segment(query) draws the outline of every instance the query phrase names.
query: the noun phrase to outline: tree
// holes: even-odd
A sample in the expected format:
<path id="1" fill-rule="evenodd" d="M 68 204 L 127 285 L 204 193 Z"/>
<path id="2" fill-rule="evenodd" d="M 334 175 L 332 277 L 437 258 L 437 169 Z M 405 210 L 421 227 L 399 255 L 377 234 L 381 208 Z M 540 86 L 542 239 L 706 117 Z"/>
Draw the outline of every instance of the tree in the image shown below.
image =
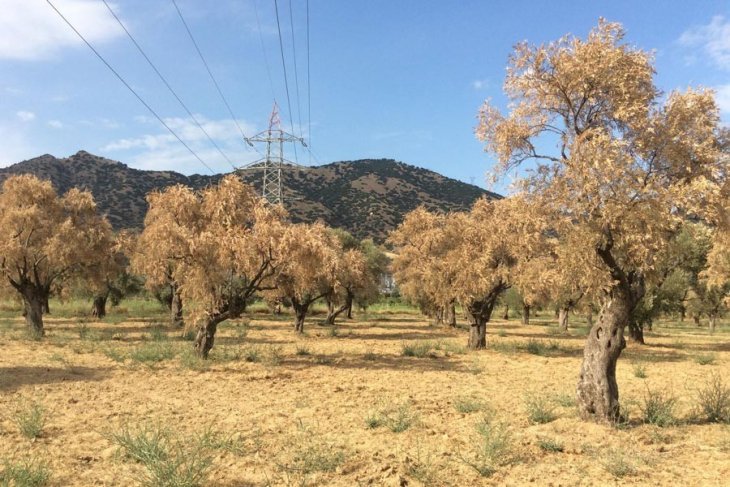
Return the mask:
<path id="1" fill-rule="evenodd" d="M 213 346 L 218 323 L 239 317 L 245 310 L 247 302 L 259 291 L 270 289 L 273 277 L 281 264 L 280 243 L 287 227 L 281 207 L 268 205 L 253 189 L 234 176 L 226 176 L 218 184 L 197 193 L 187 187 L 174 186 L 148 196 L 150 207 L 140 239 L 143 249 L 147 249 L 152 255 L 136 254 L 137 266 L 146 269 L 147 285 L 155 287 L 174 281 L 177 286 L 176 291 L 186 303 L 190 318 L 197 330 L 194 346 L 199 356 L 206 359 Z M 145 264 L 138 259 L 147 259 Z"/>
<path id="2" fill-rule="evenodd" d="M 317 300 L 327 295 L 333 288 L 339 286 L 337 278 L 342 264 L 338 256 L 342 249 L 340 242 L 321 222 L 311 224 L 300 224 L 290 225 L 281 239 L 280 254 L 286 257 L 274 279 L 274 288 L 270 291 L 275 297 L 285 300 L 292 305 L 295 313 L 294 329 L 298 333 L 303 333 L 305 319 L 311 305 Z"/>
<path id="3" fill-rule="evenodd" d="M 488 102 L 481 109 L 477 134 L 499 161 L 494 175 L 501 175 L 529 160 L 536 166 L 519 184 L 528 198 L 555 214 L 555 231 L 562 237 L 579 234 L 575 244 L 594 252 L 608 278 L 600 283 L 603 290 L 601 312 L 587 336 L 577 391 L 579 409 L 584 417 L 612 421 L 620 417 L 618 387 L 615 375 L 616 363 L 625 345 L 624 328 L 655 272 L 655 263 L 688 210 L 697 207 L 718 175 L 718 111 L 711 91 L 701 90 L 671 93 L 664 99 L 653 83 L 654 70 L 650 54 L 625 44 L 622 26 L 601 20 L 585 40 L 569 36 L 545 45 L 518 44 L 510 58 L 504 89 L 510 101 L 510 112 L 506 117 Z"/>
<path id="4" fill-rule="evenodd" d="M 337 274 L 335 279 L 332 283 L 332 287 L 328 290 L 325 296 L 328 306 L 328 312 L 325 323 L 329 325 L 334 325 L 337 318 L 340 314 L 351 309 L 356 291 L 360 288 L 366 286 L 366 281 L 369 276 L 367 270 L 367 265 L 364 254 L 356 249 L 343 250 L 338 248 L 337 263 Z"/>
<path id="5" fill-rule="evenodd" d="M 30 331 L 37 336 L 44 335 L 43 312 L 52 289 L 73 278 L 99 279 L 101 265 L 110 252 L 112 241 L 111 227 L 106 218 L 99 216 L 91 193 L 74 189 L 69 190 L 63 197 L 58 197 L 50 182 L 41 180 L 31 175 L 10 176 L 4 183 L 0 195 L 0 226 L 3 230 L 0 240 L 0 269 L 4 283 L 20 295 L 23 302 L 25 319 Z"/>
<path id="6" fill-rule="evenodd" d="M 391 234 L 390 239 L 398 248 L 398 254 L 393 263 L 394 273 L 403 293 L 418 298 L 424 298 L 435 307 L 443 309 L 448 304 L 457 301 L 463 306 L 470 328 L 468 346 L 472 349 L 486 348 L 486 325 L 501 294 L 511 286 L 520 261 L 529 259 L 532 250 L 543 236 L 539 219 L 532 218 L 526 201 L 516 196 L 508 199 L 491 201 L 483 199 L 476 202 L 470 212 L 436 215 L 420 208 L 406 215 L 403 223 Z"/>
<path id="7" fill-rule="evenodd" d="M 124 231 L 115 235 L 110 243 L 111 247 L 106 255 L 105 259 L 101 262 L 98 274 L 100 278 L 95 281 L 80 280 L 79 284 L 80 288 L 90 289 L 92 293 L 92 316 L 100 319 L 106 316 L 106 303 L 110 298 L 113 305 L 117 305 L 125 295 L 139 292 L 143 286 L 139 277 L 128 273 L 129 261 L 127 256 L 133 247 L 134 238 L 132 234 Z"/>

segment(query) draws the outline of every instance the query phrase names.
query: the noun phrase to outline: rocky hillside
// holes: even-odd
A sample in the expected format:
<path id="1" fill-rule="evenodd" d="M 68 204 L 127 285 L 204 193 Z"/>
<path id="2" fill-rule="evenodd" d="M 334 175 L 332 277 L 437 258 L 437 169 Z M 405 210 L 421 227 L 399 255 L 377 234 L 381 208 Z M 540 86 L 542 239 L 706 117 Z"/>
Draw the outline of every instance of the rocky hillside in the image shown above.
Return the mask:
<path id="1" fill-rule="evenodd" d="M 435 210 L 449 211 L 466 209 L 480 196 L 499 197 L 475 186 L 445 177 L 435 172 L 387 159 L 338 162 L 304 169 L 289 168 L 284 172 L 283 181 L 286 205 L 294 221 L 314 221 L 320 218 L 329 225 L 346 229 L 360 238 L 371 237 L 380 242 L 402 219 L 404 214 L 420 205 Z M 184 175 L 170 171 L 148 171 L 133 169 L 124 164 L 81 151 L 72 156 L 60 159 L 50 155 L 45 155 L 0 169 L 0 182 L 12 174 L 30 173 L 51 181 L 61 193 L 73 187 L 88 189 L 93 193 L 101 211 L 105 213 L 115 228 L 141 228 L 147 207 L 145 197 L 148 192 L 176 184 L 183 184 L 198 189 L 217 181 L 221 176 Z M 242 176 L 257 187 L 259 172 L 247 171 Z"/>

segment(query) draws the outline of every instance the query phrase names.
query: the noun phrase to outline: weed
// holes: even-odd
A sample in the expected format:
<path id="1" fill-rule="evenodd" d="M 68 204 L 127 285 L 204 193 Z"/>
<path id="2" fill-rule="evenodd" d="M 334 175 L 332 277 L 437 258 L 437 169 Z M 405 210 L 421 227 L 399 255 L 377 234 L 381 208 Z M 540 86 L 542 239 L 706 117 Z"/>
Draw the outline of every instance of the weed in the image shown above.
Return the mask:
<path id="1" fill-rule="evenodd" d="M 413 343 L 404 343 L 402 346 L 402 350 L 401 354 L 404 356 L 411 357 L 423 358 L 432 354 L 433 345 L 430 342 L 420 341 Z"/>
<path id="2" fill-rule="evenodd" d="M 554 421 L 557 417 L 555 413 L 555 408 L 551 401 L 547 396 L 538 394 L 530 394 L 525 399 L 525 408 L 528 415 L 528 419 L 535 424 L 542 424 Z"/>
<path id="3" fill-rule="evenodd" d="M 635 464 L 629 457 L 626 452 L 620 449 L 612 449 L 607 452 L 603 461 L 603 465 L 606 471 L 615 477 L 620 478 L 635 474 L 637 469 Z"/>
<path id="4" fill-rule="evenodd" d="M 407 430 L 412 426 L 416 424 L 418 420 L 418 413 L 412 409 L 408 401 L 398 405 L 388 404 L 382 407 L 376 412 L 370 414 L 365 420 L 367 428 L 372 429 L 382 426 L 386 427 L 396 434 Z"/>
<path id="5" fill-rule="evenodd" d="M 191 370 L 200 371 L 204 371 L 208 369 L 210 365 L 209 361 L 202 359 L 191 347 L 186 347 L 183 352 L 180 356 L 180 364 L 185 368 Z"/>
<path id="6" fill-rule="evenodd" d="M 248 345 L 242 350 L 242 354 L 244 361 L 249 362 L 256 363 L 261 361 L 261 352 L 259 347 L 255 345 Z"/>
<path id="7" fill-rule="evenodd" d="M 576 406 L 576 399 L 574 394 L 562 393 L 555 396 L 554 397 L 555 402 L 560 406 L 566 408 L 571 408 Z"/>
<path id="8" fill-rule="evenodd" d="M 467 455 L 458 454 L 461 461 L 472 468 L 483 477 L 488 477 L 494 474 L 499 467 L 509 464 L 512 460 L 513 456 L 512 451 L 512 439 L 506 424 L 499 422 L 493 422 L 489 417 L 485 416 L 477 426 L 478 438 L 472 442 L 475 445 L 473 450 Z"/>
<path id="9" fill-rule="evenodd" d="M 105 356 L 114 361 L 120 363 L 126 359 L 126 355 L 118 349 L 114 347 L 109 346 L 102 348 L 102 352 Z"/>
<path id="10" fill-rule="evenodd" d="M 331 337 L 337 337 L 339 332 L 338 333 L 338 329 L 334 326 L 330 326 L 328 330 L 328 335 Z"/>
<path id="11" fill-rule="evenodd" d="M 269 366 L 278 366 L 282 363 L 283 359 L 283 354 L 281 346 L 269 345 L 267 349 L 265 357 L 265 364 Z"/>
<path id="12" fill-rule="evenodd" d="M 369 350 L 363 355 L 363 359 L 369 361 L 373 361 L 377 360 L 378 356 L 377 354 L 376 354 L 372 351 Z"/>
<path id="13" fill-rule="evenodd" d="M 478 375 L 482 373 L 485 370 L 481 362 L 478 358 L 474 358 L 471 362 L 468 367 L 469 372 L 474 375 Z"/>
<path id="14" fill-rule="evenodd" d="M 197 335 L 196 331 L 191 329 L 192 330 L 185 330 L 181 336 L 183 340 L 188 341 L 194 341 Z"/>
<path id="15" fill-rule="evenodd" d="M 503 329 L 499 329 L 498 333 L 496 334 L 500 337 L 506 337 L 507 335 L 506 331 Z"/>
<path id="16" fill-rule="evenodd" d="M 279 457 L 282 461 L 277 463 L 278 468 L 287 477 L 283 483 L 289 485 L 295 483 L 299 485 L 307 485 L 307 477 L 316 472 L 334 472 L 345 460 L 345 452 L 325 438 L 300 423 L 298 432 L 287 443 L 288 447 Z"/>
<path id="17" fill-rule="evenodd" d="M 123 449 L 127 457 L 141 464 L 145 468 L 138 480 L 144 485 L 156 487 L 160 486 L 191 487 L 206 485 L 213 458 L 211 451 L 210 438 L 204 434 L 198 437 L 181 437 L 164 428 L 158 427 L 144 427 L 135 431 L 125 428 L 112 436 L 113 441 Z"/>
<path id="18" fill-rule="evenodd" d="M 165 332 L 163 327 L 159 326 L 156 326 L 151 329 L 149 333 L 149 337 L 151 341 L 158 342 L 167 341 L 168 339 L 167 333 Z"/>
<path id="19" fill-rule="evenodd" d="M 730 423 L 730 388 L 724 382 L 722 378 L 719 374 L 715 373 L 709 378 L 704 387 L 697 391 L 697 415 L 708 422 L 721 422 Z"/>
<path id="20" fill-rule="evenodd" d="M 245 453 L 244 443 L 243 439 L 240 435 L 234 434 L 227 435 L 210 427 L 199 436 L 199 442 L 201 447 L 210 450 L 224 451 L 239 456 L 243 456 Z"/>
<path id="21" fill-rule="evenodd" d="M 130 354 L 130 358 L 135 362 L 150 364 L 151 363 L 157 363 L 162 361 L 171 359 L 175 356 L 175 352 L 172 346 L 167 342 L 154 341 L 149 343 L 145 343 L 135 348 Z"/>
<path id="22" fill-rule="evenodd" d="M 334 363 L 334 358 L 331 357 L 326 355 L 320 355 L 315 358 L 315 363 L 319 365 L 330 365 Z"/>
<path id="23" fill-rule="evenodd" d="M 295 355 L 300 356 L 307 356 L 311 355 L 311 352 L 309 348 L 305 345 L 301 345 L 296 347 Z"/>
<path id="24" fill-rule="evenodd" d="M 486 406 L 483 402 L 473 398 L 467 397 L 457 398 L 454 402 L 454 406 L 457 411 L 463 414 L 469 414 L 474 412 L 481 411 Z"/>
<path id="25" fill-rule="evenodd" d="M 634 364 L 633 369 L 634 376 L 641 379 L 645 379 L 647 377 L 645 365 L 638 362 Z"/>
<path id="26" fill-rule="evenodd" d="M 52 473 L 44 462 L 32 459 L 27 461 L 17 462 L 5 461 L 0 472 L 0 486 L 7 487 L 13 486 L 22 487 L 41 487 L 47 485 Z"/>
<path id="27" fill-rule="evenodd" d="M 46 419 L 46 415 L 44 407 L 39 403 L 35 401 L 20 403 L 13 416 L 13 420 L 18 427 L 21 434 L 27 438 L 32 439 L 40 437 L 44 428 Z"/>
<path id="28" fill-rule="evenodd" d="M 647 388 L 642 407 L 643 422 L 660 427 L 664 427 L 673 425 L 677 422 L 674 413 L 677 401 L 675 397 L 659 391 L 652 391 Z"/>
<path id="29" fill-rule="evenodd" d="M 538 438 L 538 445 L 543 451 L 554 452 L 564 452 L 564 445 L 557 440 L 543 437 L 544 438 Z"/>
<path id="30" fill-rule="evenodd" d="M 534 355 L 545 355 L 545 348 L 540 341 L 530 338 L 524 347 L 527 352 Z"/>
<path id="31" fill-rule="evenodd" d="M 435 485 L 439 485 L 438 471 L 433 461 L 433 454 L 431 453 L 423 454 L 419 446 L 413 458 L 406 456 L 406 473 L 411 477 L 417 480 L 424 486 Z"/>
<path id="32" fill-rule="evenodd" d="M 715 354 L 711 353 L 707 353 L 703 354 L 699 354 L 695 356 L 695 361 L 700 365 L 713 365 L 715 362 L 716 358 Z"/>

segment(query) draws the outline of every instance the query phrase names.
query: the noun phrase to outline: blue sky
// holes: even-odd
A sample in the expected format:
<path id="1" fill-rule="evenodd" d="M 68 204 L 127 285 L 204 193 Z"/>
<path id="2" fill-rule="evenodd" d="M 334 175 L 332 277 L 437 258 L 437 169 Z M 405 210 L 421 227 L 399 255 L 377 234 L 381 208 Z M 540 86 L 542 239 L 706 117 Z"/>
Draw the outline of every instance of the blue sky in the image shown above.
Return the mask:
<path id="1" fill-rule="evenodd" d="M 309 140 L 314 155 L 311 164 L 366 158 L 392 158 L 481 185 L 492 161 L 472 135 L 478 108 L 487 97 L 503 106 L 502 86 L 507 58 L 517 41 L 546 42 L 568 33 L 584 36 L 601 16 L 623 23 L 631 43 L 656 52 L 657 84 L 666 91 L 696 84 L 716 88 L 725 121 L 730 121 L 730 1 L 552 1 L 310 0 L 310 90 L 307 85 L 305 0 L 292 0 L 291 34 L 289 0 L 278 0 L 295 130 Z M 0 166 L 47 153 L 63 158 L 82 149 L 144 169 L 176 170 L 187 174 L 208 172 L 123 86 L 59 18 L 45 0 L 0 0 Z M 265 128 L 274 97 L 280 103 L 285 128 L 290 128 L 273 0 L 177 0 L 243 131 L 250 135 Z M 109 4 L 225 153 L 238 164 L 259 158 L 245 144 L 200 61 L 170 0 L 117 0 Z M 216 172 L 231 169 L 156 77 L 100 0 L 52 0 L 135 89 Z M 298 95 L 295 84 L 292 36 L 297 54 Z M 298 150 L 299 163 L 310 164 L 309 153 Z M 307 93 L 311 93 L 311 133 L 307 108 Z M 493 189 L 505 191 L 505 181 Z"/>

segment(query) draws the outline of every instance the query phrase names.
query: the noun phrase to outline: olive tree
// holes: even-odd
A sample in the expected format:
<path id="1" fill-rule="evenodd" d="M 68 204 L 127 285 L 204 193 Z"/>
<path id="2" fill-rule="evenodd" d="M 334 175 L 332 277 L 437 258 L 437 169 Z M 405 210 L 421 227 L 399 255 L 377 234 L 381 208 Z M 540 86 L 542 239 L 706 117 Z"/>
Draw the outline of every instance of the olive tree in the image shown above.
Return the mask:
<path id="1" fill-rule="evenodd" d="M 0 194 L 0 228 L 4 229 L 0 237 L 0 270 L 5 288 L 13 290 L 22 299 L 25 319 L 31 333 L 41 337 L 44 333 L 43 313 L 44 308 L 53 289 L 74 278 L 94 280 L 100 279 L 101 270 L 111 251 L 113 242 L 111 227 L 106 218 L 99 215 L 91 193 L 73 188 L 60 198 L 49 181 L 43 181 L 31 175 L 18 175 L 5 179 Z"/>
<path id="2" fill-rule="evenodd" d="M 148 196 L 150 208 L 140 240 L 143 249 L 147 249 L 151 255 L 146 255 L 139 250 L 135 256 L 137 267 L 146 269 L 147 285 L 153 286 L 174 282 L 187 307 L 191 321 L 196 327 L 195 349 L 199 356 L 206 359 L 213 346 L 218 325 L 223 321 L 240 317 L 253 294 L 271 288 L 273 278 L 281 264 L 280 243 L 287 227 L 281 207 L 268 205 L 253 189 L 234 176 L 227 176 L 216 185 L 197 192 L 182 186 L 175 186 Z M 171 208 L 175 208 L 174 217 L 168 217 Z M 146 258 L 148 263 L 139 263 Z"/>
<path id="3" fill-rule="evenodd" d="M 497 177 L 530 160 L 534 170 L 521 179 L 520 187 L 528 197 L 554 214 L 555 230 L 562 238 L 576 232 L 582 236 L 573 240 L 579 248 L 593 251 L 608 277 L 602 283 L 601 311 L 587 336 L 577 390 L 579 409 L 583 416 L 612 422 L 620 417 L 616 364 L 625 346 L 624 331 L 630 316 L 654 276 L 656 260 L 678 228 L 685 212 L 706 194 L 711 183 L 718 175 L 718 112 L 712 91 L 690 89 L 665 96 L 656 88 L 651 54 L 626 44 L 621 25 L 601 20 L 585 39 L 569 36 L 541 46 L 519 43 L 510 57 L 504 86 L 509 102 L 509 113 L 504 115 L 488 101 L 480 111 L 477 135 L 497 158 Z"/>

